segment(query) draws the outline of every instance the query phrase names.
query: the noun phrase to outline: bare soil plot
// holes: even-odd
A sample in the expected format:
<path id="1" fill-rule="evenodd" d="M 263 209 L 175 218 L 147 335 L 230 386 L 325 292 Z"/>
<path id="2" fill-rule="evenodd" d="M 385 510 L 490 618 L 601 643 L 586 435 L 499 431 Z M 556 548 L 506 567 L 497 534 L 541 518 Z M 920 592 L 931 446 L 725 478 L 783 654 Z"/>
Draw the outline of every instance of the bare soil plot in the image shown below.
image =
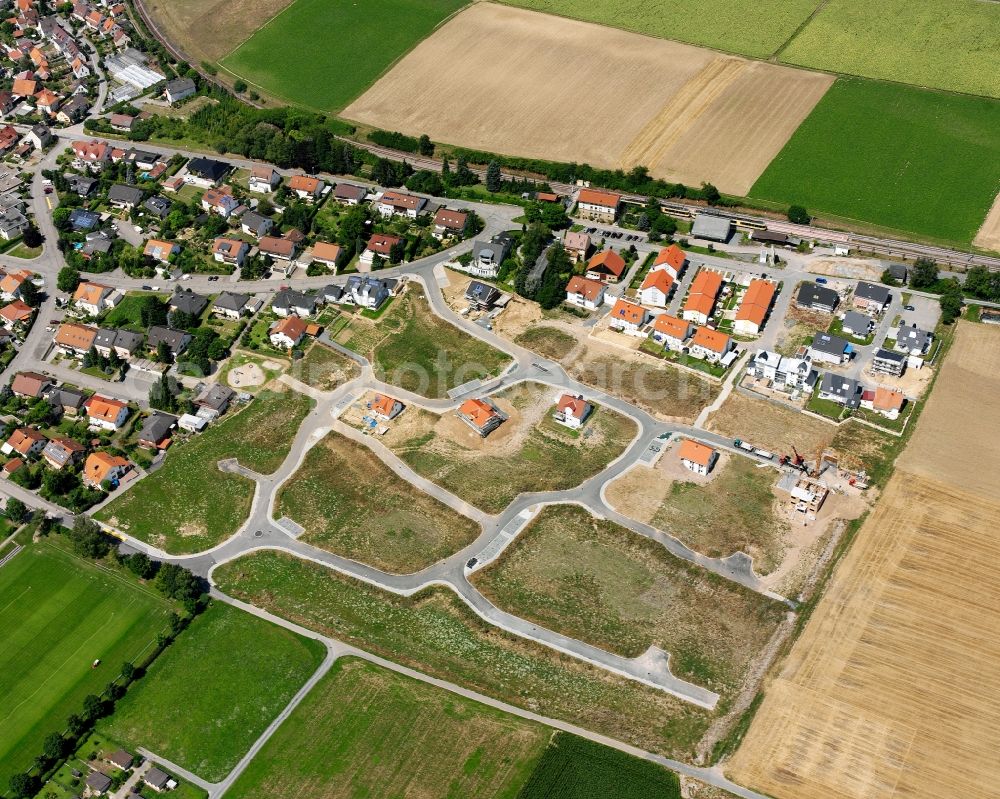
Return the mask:
<path id="1" fill-rule="evenodd" d="M 725 191 L 744 195 L 833 81 L 827 76 L 717 54 L 704 49 L 563 18 L 479 2 L 455 17 L 414 49 L 342 114 L 364 123 L 488 151 L 613 168 L 645 164 L 655 176 L 695 183 L 709 180 Z M 603 112 L 590 120 L 584 113 L 599 96 Z"/>
<path id="2" fill-rule="evenodd" d="M 571 431 L 552 420 L 556 391 L 549 387 L 531 383 L 519 385 L 491 398 L 509 418 L 484 440 L 452 412 L 441 415 L 413 409 L 405 413 L 382 440 L 417 472 L 486 512 L 498 513 L 521 492 L 555 490 L 573 487 L 602 469 L 622 453 L 637 432 L 634 422 L 605 407 L 596 407 L 581 431 Z"/>
<path id="3" fill-rule="evenodd" d="M 991 208 L 982 226 L 973 240 L 973 245 L 982 249 L 1000 252 L 1000 195 L 998 195 Z"/>
<path id="4" fill-rule="evenodd" d="M 578 339 L 563 330 L 547 325 L 540 325 L 517 335 L 514 339 L 515 343 L 532 350 L 546 357 L 559 361 L 565 358 L 574 350 L 578 343 Z"/>
<path id="5" fill-rule="evenodd" d="M 792 454 L 791 446 L 795 446 L 804 457 L 808 458 L 818 450 L 829 446 L 837 431 L 837 427 L 768 401 L 748 397 L 738 391 L 734 391 L 717 411 L 709 417 L 706 429 L 734 438 L 740 438 L 760 447 L 776 453 Z"/>
<path id="6" fill-rule="evenodd" d="M 639 656 L 653 644 L 669 652 L 672 673 L 723 693 L 739 686 L 750 664 L 781 622 L 784 606 L 671 556 L 662 546 L 607 521 L 600 521 L 578 506 L 563 505 L 546 507 L 498 562 L 476 575 L 475 584 L 498 606 L 559 631 L 626 656 Z"/>
<path id="7" fill-rule="evenodd" d="M 468 544 L 479 532 L 480 526 L 396 476 L 370 449 L 332 431 L 308 452 L 301 466 L 279 492 L 275 515 L 287 515 L 305 528 L 304 540 L 321 548 L 390 572 L 409 573 L 427 566 Z"/>
<path id="8" fill-rule="evenodd" d="M 1000 578 L 995 567 L 1000 550 L 995 521 L 1000 511 L 1000 439 L 982 433 L 1000 427 L 1000 380 L 995 369 L 1000 359 L 1000 331 L 963 323 L 912 440 L 871 517 L 865 523 L 779 675 L 774 680 L 742 746 L 726 769 L 735 779 L 781 799 L 835 799 L 887 796 L 913 798 L 951 796 L 985 799 L 994 795 L 1000 772 L 994 744 L 1000 736 L 1000 672 L 994 667 L 1000 655 Z M 977 408 L 975 423 L 969 423 L 968 408 Z"/>
<path id="9" fill-rule="evenodd" d="M 195 60 L 217 61 L 249 37 L 262 25 L 289 5 L 293 0 L 144 0 L 144 5 L 156 23 L 162 27 L 170 40 L 177 43 L 184 52 Z"/>

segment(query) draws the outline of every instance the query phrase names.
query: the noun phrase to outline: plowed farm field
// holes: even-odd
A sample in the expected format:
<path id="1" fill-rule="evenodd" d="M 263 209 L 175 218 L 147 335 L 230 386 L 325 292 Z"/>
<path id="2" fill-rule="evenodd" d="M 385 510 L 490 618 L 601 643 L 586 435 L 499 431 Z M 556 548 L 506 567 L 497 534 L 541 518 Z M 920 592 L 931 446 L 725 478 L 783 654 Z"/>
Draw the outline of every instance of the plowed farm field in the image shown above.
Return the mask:
<path id="1" fill-rule="evenodd" d="M 994 747 L 1000 733 L 1000 602 L 1000 577 L 995 566 L 1000 550 L 995 521 L 1000 511 L 1000 442 L 994 434 L 1000 425 L 1000 330 L 963 322 L 908 449 L 897 463 L 897 470 L 853 546 L 836 571 L 829 587 L 779 675 L 766 690 L 765 700 L 727 771 L 735 780 L 781 799 L 856 799 L 891 796 L 895 799 L 935 799 L 946 796 L 980 799 L 995 796 L 1000 770 Z M 970 424 L 968 408 L 977 409 Z"/>
<path id="2" fill-rule="evenodd" d="M 709 180 L 726 192 L 744 195 L 831 85 L 831 76 L 742 59 L 687 45 L 553 16 L 480 2 L 463 11 L 421 43 L 342 114 L 349 119 L 414 135 L 426 133 L 436 140 L 504 154 L 590 164 L 607 168 L 647 166 L 654 176 L 694 184 Z"/>

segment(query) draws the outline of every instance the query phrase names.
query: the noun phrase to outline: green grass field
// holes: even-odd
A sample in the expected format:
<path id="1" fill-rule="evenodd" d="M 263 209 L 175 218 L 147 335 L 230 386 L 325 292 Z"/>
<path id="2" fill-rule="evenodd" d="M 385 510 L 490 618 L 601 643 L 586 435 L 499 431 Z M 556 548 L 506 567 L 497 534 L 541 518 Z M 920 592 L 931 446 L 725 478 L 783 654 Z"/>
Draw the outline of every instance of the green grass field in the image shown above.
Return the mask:
<path id="1" fill-rule="evenodd" d="M 261 551 L 224 564 L 213 573 L 220 590 L 305 626 L 437 677 L 460 684 L 523 708 L 576 723 L 587 728 L 669 756 L 690 757 L 713 716 L 663 692 L 614 675 L 484 624 L 463 602 L 447 589 L 432 589 L 409 598 L 395 596 L 336 573 L 320 565 L 277 552 Z"/>
<path id="2" fill-rule="evenodd" d="M 575 337 L 555 327 L 541 325 L 537 326 L 517 335 L 514 339 L 515 343 L 532 350 L 546 357 L 558 360 L 565 358 L 578 345 Z"/>
<path id="3" fill-rule="evenodd" d="M 290 375 L 312 387 L 325 391 L 331 391 L 341 384 L 359 376 L 360 368 L 353 360 L 322 344 L 316 342 L 306 352 L 304 357 L 292 363 Z"/>
<path id="4" fill-rule="evenodd" d="M 372 359 L 376 374 L 386 382 L 431 398 L 444 398 L 449 390 L 468 381 L 496 375 L 511 361 L 509 356 L 441 319 L 430 308 L 421 287 L 411 283 L 403 294 L 397 297 L 379 320 L 372 323 L 363 319 L 351 324 L 346 346 Z"/>
<path id="5" fill-rule="evenodd" d="M 341 659 L 311 691 L 235 783 L 229 795 L 236 799 L 337 799 L 345 797 L 473 797 L 477 799 L 514 799 L 545 749 L 549 733 L 545 728 L 356 659 Z"/>
<path id="6" fill-rule="evenodd" d="M 138 661 L 153 649 L 158 634 L 167 631 L 170 607 L 160 596 L 125 577 L 59 549 L 55 543 L 30 544 L 0 570 L 0 698 L 0 785 L 5 790 L 11 774 L 29 769 L 47 734 L 64 731 L 68 715 L 81 712 L 83 700 L 87 694 L 100 694 L 126 661 Z M 96 658 L 102 662 L 98 669 L 90 668 Z"/>
<path id="7" fill-rule="evenodd" d="M 811 212 L 870 222 L 897 231 L 925 236 L 946 243 L 969 245 L 1000 188 L 1000 101 L 948 94 L 871 81 L 844 78 L 834 84 L 751 189 L 750 197 L 805 205 Z"/>
<path id="8" fill-rule="evenodd" d="M 788 39 L 816 7 L 818 0 L 763 0 L 759 2 L 744 0 L 646 0 L 618 0 L 596 3 L 583 0 L 504 0 L 508 4 L 625 29 L 648 35 L 677 40 L 756 57 L 769 57 Z"/>
<path id="9" fill-rule="evenodd" d="M 240 475 L 220 472 L 217 465 L 219 460 L 236 457 L 242 465 L 261 473 L 271 473 L 280 466 L 302 421 L 312 407 L 312 399 L 288 390 L 262 392 L 244 409 L 169 451 L 163 467 L 139 482 L 100 511 L 96 518 L 174 554 L 195 552 L 210 548 L 234 533 L 249 515 L 255 485 Z"/>
<path id="10" fill-rule="evenodd" d="M 771 637 L 783 615 L 784 606 L 670 555 L 664 547 L 613 523 L 597 519 L 576 505 L 547 506 L 496 563 L 476 574 L 475 584 L 496 606 L 544 626 L 628 657 L 639 656 L 653 644 L 669 652 L 672 673 L 723 694 L 739 688 L 750 664 Z"/>
<path id="11" fill-rule="evenodd" d="M 314 545 L 387 571 L 402 573 L 413 572 L 430 565 L 470 543 L 481 530 L 477 524 L 397 477 L 370 449 L 332 431 L 308 452 L 300 468 L 281 489 L 276 507 L 276 514 L 290 516 L 305 528 L 304 540 Z"/>
<path id="12" fill-rule="evenodd" d="M 105 317 L 103 324 L 109 327 L 124 327 L 144 332 L 141 322 L 141 310 L 144 298 L 151 295 L 148 293 L 128 293 Z M 160 299 L 166 299 L 167 295 L 159 294 Z M 94 279 L 99 282 L 99 275 Z"/>
<path id="13" fill-rule="evenodd" d="M 781 61 L 808 67 L 973 94 L 1000 97 L 1000 7 L 995 3 L 972 0 L 938 0 L 920 3 L 895 0 L 872 3 L 861 0 L 830 0 L 781 54 Z"/>
<path id="14" fill-rule="evenodd" d="M 519 793 L 517 799 L 600 799 L 604 797 L 619 799 L 681 799 L 679 779 L 676 774 L 656 764 L 601 745 L 586 739 L 561 732 L 554 736 L 528 781 Z"/>
<path id="15" fill-rule="evenodd" d="M 211 782 L 223 779 L 321 663 L 326 651 L 322 643 L 296 634 L 224 603 L 214 602 L 153 664 L 146 675 L 130 690 L 111 717 L 101 722 L 100 731 L 130 748 L 143 746 Z"/>
<path id="16" fill-rule="evenodd" d="M 296 0 L 288 8 L 268 22 L 220 63 L 225 69 L 274 96 L 316 111 L 337 111 L 361 94 L 395 61 L 429 35 L 438 24 L 465 4 L 466 0 L 361 0 L 349 3 L 326 0 Z"/>

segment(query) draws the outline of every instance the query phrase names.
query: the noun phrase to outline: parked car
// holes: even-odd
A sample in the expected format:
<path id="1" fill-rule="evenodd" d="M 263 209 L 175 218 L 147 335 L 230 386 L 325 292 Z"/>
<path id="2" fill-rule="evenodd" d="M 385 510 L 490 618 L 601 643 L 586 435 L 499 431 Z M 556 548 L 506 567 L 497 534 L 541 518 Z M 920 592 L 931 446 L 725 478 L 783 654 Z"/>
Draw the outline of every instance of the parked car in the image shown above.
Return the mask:
<path id="1" fill-rule="evenodd" d="M 913 305 L 909 304 L 904 306 L 904 310 L 911 312 L 915 311 L 915 307 Z"/>
<path id="2" fill-rule="evenodd" d="M 827 278 L 823 277 L 815 277 L 815 282 L 819 284 L 827 284 L 828 282 Z"/>

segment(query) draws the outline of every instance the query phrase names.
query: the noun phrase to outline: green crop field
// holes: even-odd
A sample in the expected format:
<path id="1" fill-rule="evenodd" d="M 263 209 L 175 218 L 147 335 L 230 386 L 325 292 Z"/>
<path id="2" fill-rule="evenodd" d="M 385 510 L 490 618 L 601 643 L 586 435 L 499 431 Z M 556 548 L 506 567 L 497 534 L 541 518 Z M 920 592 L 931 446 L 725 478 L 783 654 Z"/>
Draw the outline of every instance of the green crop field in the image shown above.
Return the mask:
<path id="1" fill-rule="evenodd" d="M 0 569 L 0 759 L 0 785 L 5 790 L 11 774 L 29 769 L 47 734 L 64 731 L 68 716 L 81 713 L 84 696 L 101 693 L 126 661 L 138 661 L 154 647 L 157 635 L 167 631 L 170 607 L 160 596 L 124 576 L 67 553 L 53 543 L 31 544 Z M 92 663 L 99 658 L 101 665 L 92 669 Z"/>
<path id="2" fill-rule="evenodd" d="M 303 637 L 224 603 L 215 602 L 154 662 L 147 673 L 118 704 L 115 714 L 101 723 L 101 732 L 131 748 L 143 746 L 211 782 L 223 779 L 322 662 L 326 650 L 321 642 Z"/>
<path id="3" fill-rule="evenodd" d="M 876 4 L 863 0 L 829 0 L 781 54 L 781 61 L 813 68 L 1000 98 L 1000 4 L 977 0 L 941 0 L 914 3 L 907 0 L 884 0 Z"/>
<path id="4" fill-rule="evenodd" d="M 465 4 L 466 0 L 359 0 L 352 2 L 325 0 L 297 0 L 268 22 L 220 62 L 224 68 L 271 95 L 316 111 L 337 111 L 361 94 L 394 62 L 431 33 L 438 24 Z"/>
<path id="5" fill-rule="evenodd" d="M 584 0 L 505 0 L 508 4 L 616 27 L 662 38 L 671 39 L 757 57 L 768 57 L 777 50 L 813 12 L 819 0 L 762 0 L 758 2 L 742 0 L 614 0 L 603 2 L 588 2 Z"/>
<path id="6" fill-rule="evenodd" d="M 294 711 L 235 783 L 229 795 L 237 799 L 333 799 L 343 797 L 473 797 L 477 799 L 514 799 L 545 748 L 549 734 L 546 728 L 356 659 L 340 659 Z"/>
<path id="7" fill-rule="evenodd" d="M 516 799 L 599 799 L 603 797 L 618 799 L 679 799 L 681 795 L 679 779 L 676 774 L 658 765 L 580 737 L 560 732 L 554 736 L 528 781 L 519 793 Z"/>
<path id="8" fill-rule="evenodd" d="M 1000 101 L 949 94 L 865 80 L 841 78 L 830 89 L 750 190 L 750 197 L 805 205 L 812 213 L 868 222 L 905 234 L 916 234 L 945 243 L 968 245 L 976 234 L 1000 187 Z"/>
<path id="9" fill-rule="evenodd" d="M 304 626 L 432 675 L 551 717 L 560 718 L 667 756 L 690 757 L 712 719 L 711 714 L 664 692 L 615 675 L 484 624 L 455 594 L 445 589 L 431 589 L 409 598 L 399 597 L 338 574 L 318 564 L 273 551 L 260 551 L 224 564 L 213 573 L 220 590 Z"/>
<path id="10" fill-rule="evenodd" d="M 243 476 L 219 471 L 218 461 L 236 457 L 242 465 L 262 473 L 271 473 L 279 467 L 287 454 L 298 428 L 312 406 L 312 400 L 298 392 L 270 390 L 258 395 L 248 407 L 209 427 L 206 431 L 171 449 L 162 468 L 140 481 L 97 513 L 97 518 L 149 543 L 175 554 L 195 552 L 212 547 L 236 531 L 249 515 L 255 485 Z"/>

